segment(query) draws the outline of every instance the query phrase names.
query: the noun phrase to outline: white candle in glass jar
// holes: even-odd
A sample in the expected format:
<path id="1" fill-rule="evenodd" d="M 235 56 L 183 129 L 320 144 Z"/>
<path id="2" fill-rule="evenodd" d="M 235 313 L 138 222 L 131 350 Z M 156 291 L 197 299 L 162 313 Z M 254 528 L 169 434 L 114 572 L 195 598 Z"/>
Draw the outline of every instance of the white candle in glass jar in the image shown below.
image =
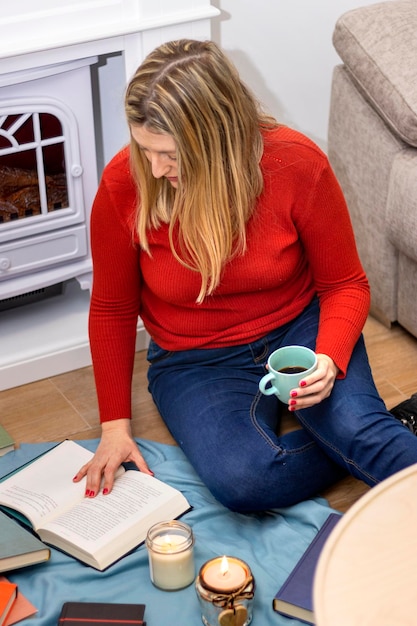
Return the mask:
<path id="1" fill-rule="evenodd" d="M 195 570 L 193 550 L 194 540 L 192 530 L 186 523 L 175 521 L 158 523 L 149 529 L 146 542 L 148 553 L 151 579 L 154 585 L 162 589 L 169 590 L 181 589 L 192 583 L 195 577 Z"/>

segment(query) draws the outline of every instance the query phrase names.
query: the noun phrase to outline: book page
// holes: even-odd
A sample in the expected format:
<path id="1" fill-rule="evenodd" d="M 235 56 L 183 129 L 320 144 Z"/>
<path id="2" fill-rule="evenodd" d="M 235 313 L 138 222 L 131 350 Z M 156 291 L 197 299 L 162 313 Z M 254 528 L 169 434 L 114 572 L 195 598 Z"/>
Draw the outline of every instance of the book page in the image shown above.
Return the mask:
<path id="1" fill-rule="evenodd" d="M 36 531 L 42 524 L 54 517 L 59 510 L 64 510 L 84 498 L 85 486 L 85 479 L 78 483 L 73 483 L 73 477 L 83 465 L 93 457 L 93 453 L 72 441 L 64 441 L 22 469 L 0 483 L 0 504 L 16 510 L 28 518 Z"/>
<path id="2" fill-rule="evenodd" d="M 93 499 L 85 499 L 41 530 L 40 535 L 42 540 L 53 545 L 100 570 L 104 569 L 136 547 L 145 540 L 148 529 L 156 522 L 176 518 L 191 507 L 181 492 L 151 476 L 132 470 L 116 479 L 112 492 L 104 496 L 100 494 Z"/>
<path id="3" fill-rule="evenodd" d="M 74 506 L 46 525 L 48 532 L 69 540 L 73 542 L 79 547 L 86 550 L 92 550 L 110 542 L 134 525 L 135 531 L 139 533 L 141 520 L 148 530 L 146 519 L 158 509 L 162 510 L 164 519 L 165 514 L 172 515 L 172 511 L 169 505 L 170 500 L 177 499 L 186 510 L 189 504 L 181 493 L 160 481 L 145 474 L 132 470 L 117 478 L 111 493 L 104 496 L 101 492 L 93 499 L 85 498 Z"/>

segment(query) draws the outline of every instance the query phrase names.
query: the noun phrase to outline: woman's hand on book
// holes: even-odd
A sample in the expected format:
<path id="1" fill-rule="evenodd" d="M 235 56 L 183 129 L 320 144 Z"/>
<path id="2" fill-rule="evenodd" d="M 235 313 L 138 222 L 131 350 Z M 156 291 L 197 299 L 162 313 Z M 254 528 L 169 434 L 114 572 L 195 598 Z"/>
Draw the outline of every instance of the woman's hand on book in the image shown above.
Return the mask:
<path id="1" fill-rule="evenodd" d="M 102 436 L 93 459 L 82 467 L 74 478 L 74 482 L 78 482 L 87 475 L 85 496 L 94 497 L 100 490 L 102 485 L 104 495 L 111 492 L 114 482 L 116 473 L 123 462 L 134 462 L 140 471 L 152 475 L 154 474 L 149 468 L 132 436 L 129 419 L 119 419 L 102 423 Z"/>

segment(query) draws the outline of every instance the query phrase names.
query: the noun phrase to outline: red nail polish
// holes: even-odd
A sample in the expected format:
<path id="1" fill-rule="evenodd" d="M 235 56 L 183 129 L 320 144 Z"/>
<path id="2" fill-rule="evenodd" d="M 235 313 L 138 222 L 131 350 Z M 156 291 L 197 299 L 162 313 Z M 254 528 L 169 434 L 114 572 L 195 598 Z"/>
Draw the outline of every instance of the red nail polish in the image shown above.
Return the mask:
<path id="1" fill-rule="evenodd" d="M 297 395 L 297 391 L 293 390 L 295 391 L 292 391 L 290 395 L 292 396 L 290 397 L 296 397 Z"/>
<path id="2" fill-rule="evenodd" d="M 91 497 L 91 498 L 95 496 L 95 492 L 94 491 L 90 491 L 89 493 L 89 497 Z"/>
<path id="3" fill-rule="evenodd" d="M 86 497 L 89 497 L 90 493 L 90 490 L 86 489 L 85 494 Z"/>
<path id="4" fill-rule="evenodd" d="M 290 400 L 289 405 L 291 406 L 295 406 L 296 404 L 296 400 Z"/>
<path id="5" fill-rule="evenodd" d="M 299 385 L 300 387 L 304 387 L 306 386 L 306 382 L 303 380 L 304 381 L 300 381 Z"/>
<path id="6" fill-rule="evenodd" d="M 103 491 L 103 495 L 107 495 L 109 491 L 108 488 L 104 488 Z"/>

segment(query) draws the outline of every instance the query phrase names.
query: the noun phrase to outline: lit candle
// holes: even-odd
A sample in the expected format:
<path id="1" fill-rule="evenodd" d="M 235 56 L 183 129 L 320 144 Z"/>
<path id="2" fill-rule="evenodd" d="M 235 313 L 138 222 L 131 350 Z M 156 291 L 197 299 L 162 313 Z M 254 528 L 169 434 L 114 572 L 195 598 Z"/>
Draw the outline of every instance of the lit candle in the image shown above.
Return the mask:
<path id="1" fill-rule="evenodd" d="M 226 556 L 215 558 L 205 563 L 201 568 L 195 584 L 197 595 L 199 599 L 202 612 L 202 621 L 207 626 L 247 626 L 252 621 L 252 609 L 255 585 L 251 570 L 245 562 L 235 557 Z"/>
<path id="2" fill-rule="evenodd" d="M 146 542 L 148 553 L 151 580 L 155 586 L 167 590 L 181 589 L 192 583 L 195 577 L 195 570 L 193 552 L 194 540 L 192 530 L 188 525 L 178 521 L 159 523 L 151 527 L 148 532 Z"/>
<path id="3" fill-rule="evenodd" d="M 248 568 L 244 562 L 236 558 L 223 556 L 210 561 L 204 569 L 201 575 L 203 583 L 209 588 L 215 591 L 229 592 L 241 587 L 248 577 Z"/>

